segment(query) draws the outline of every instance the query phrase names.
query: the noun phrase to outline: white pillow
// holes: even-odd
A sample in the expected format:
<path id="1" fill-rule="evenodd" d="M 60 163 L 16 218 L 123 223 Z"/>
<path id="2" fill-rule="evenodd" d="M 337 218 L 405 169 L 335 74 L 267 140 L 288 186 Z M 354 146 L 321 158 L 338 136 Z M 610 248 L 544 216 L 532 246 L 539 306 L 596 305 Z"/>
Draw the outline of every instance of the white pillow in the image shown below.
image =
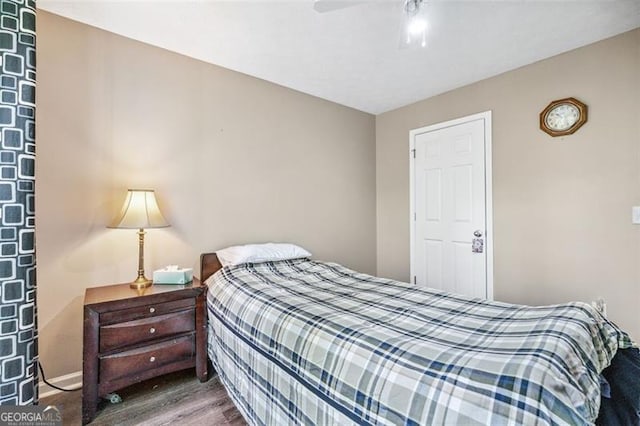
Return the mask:
<path id="1" fill-rule="evenodd" d="M 220 262 L 224 266 L 231 266 L 246 263 L 258 263 L 263 262 L 285 260 L 310 257 L 312 255 L 308 251 L 296 245 L 287 243 L 267 243 L 263 244 L 253 244 L 238 246 L 233 246 L 217 251 L 216 254 Z"/>

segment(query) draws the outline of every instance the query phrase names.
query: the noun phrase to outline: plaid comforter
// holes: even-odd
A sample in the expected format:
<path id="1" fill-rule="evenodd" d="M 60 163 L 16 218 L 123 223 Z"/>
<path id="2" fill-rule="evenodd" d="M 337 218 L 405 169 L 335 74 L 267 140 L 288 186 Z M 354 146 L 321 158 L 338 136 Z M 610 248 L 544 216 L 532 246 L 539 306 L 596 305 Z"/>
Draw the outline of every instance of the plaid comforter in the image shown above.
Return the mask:
<path id="1" fill-rule="evenodd" d="M 358 273 L 339 265 L 300 259 L 223 268 L 208 281 L 209 355 L 230 396 L 249 423 L 277 425 L 294 424 L 342 425 L 349 424 L 467 425 L 510 425 L 591 424 L 597 418 L 600 397 L 599 374 L 610 362 L 617 349 L 633 346 L 628 336 L 586 304 L 578 303 L 539 307 L 530 307 L 469 298 Z"/>

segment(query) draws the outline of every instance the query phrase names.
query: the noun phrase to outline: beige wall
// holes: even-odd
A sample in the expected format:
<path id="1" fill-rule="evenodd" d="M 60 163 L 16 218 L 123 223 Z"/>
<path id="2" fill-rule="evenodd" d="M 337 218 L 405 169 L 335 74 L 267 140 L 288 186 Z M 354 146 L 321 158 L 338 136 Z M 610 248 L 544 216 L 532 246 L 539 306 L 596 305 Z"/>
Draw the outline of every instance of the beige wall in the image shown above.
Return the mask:
<path id="1" fill-rule="evenodd" d="M 545 304 L 576 300 L 588 301 L 601 297 L 605 298 L 611 318 L 640 339 L 640 225 L 631 225 L 631 206 L 640 204 L 640 29 L 576 50 L 377 116 L 376 120 L 377 196 L 377 262 L 379 275 L 405 280 L 409 280 L 409 130 L 487 110 L 493 110 L 493 183 L 495 299 L 526 304 Z M 577 97 L 589 105 L 589 120 L 575 135 L 553 139 L 538 129 L 538 114 L 550 101 L 569 96 Z"/>
<path id="2" fill-rule="evenodd" d="M 148 231 L 146 241 L 146 268 L 148 275 L 157 267 L 172 263 L 195 267 L 198 254 L 232 244 L 265 241 L 293 241 L 309 249 L 316 258 L 334 260 L 363 271 L 375 273 L 375 125 L 373 116 L 212 65 L 204 63 L 39 11 L 38 20 L 37 164 L 38 306 L 41 357 L 48 376 L 53 377 L 81 370 L 82 301 L 85 288 L 134 279 L 137 266 L 137 238 L 134 231 L 104 229 L 121 204 L 128 187 L 155 187 L 160 205 L 173 227 Z"/>

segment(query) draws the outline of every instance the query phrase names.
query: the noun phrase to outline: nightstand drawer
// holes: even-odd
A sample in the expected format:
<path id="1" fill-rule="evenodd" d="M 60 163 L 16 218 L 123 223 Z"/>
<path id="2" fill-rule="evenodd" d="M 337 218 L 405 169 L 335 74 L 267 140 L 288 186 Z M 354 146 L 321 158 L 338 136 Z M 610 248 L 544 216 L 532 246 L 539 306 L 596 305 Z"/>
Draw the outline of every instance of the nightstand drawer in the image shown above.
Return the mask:
<path id="1" fill-rule="evenodd" d="M 195 343 L 194 334 L 190 334 L 179 338 L 167 340 L 162 342 L 106 356 L 100 356 L 99 365 L 100 376 L 99 380 L 101 383 L 125 377 L 130 377 L 134 376 L 138 373 L 149 370 L 159 368 L 165 365 L 194 358 L 195 354 Z"/>
<path id="2" fill-rule="evenodd" d="M 195 307 L 195 300 L 192 298 L 186 298 L 174 301 L 155 304 L 152 304 L 103 313 L 100 316 L 100 320 L 101 324 L 105 324 L 128 321 L 137 319 L 153 317 L 191 307 Z"/>
<path id="3" fill-rule="evenodd" d="M 189 309 L 159 316 L 118 323 L 100 327 L 99 336 L 100 353 L 101 353 L 124 347 L 133 344 L 141 343 L 150 340 L 155 340 L 176 334 L 192 331 L 195 329 L 195 309 Z"/>

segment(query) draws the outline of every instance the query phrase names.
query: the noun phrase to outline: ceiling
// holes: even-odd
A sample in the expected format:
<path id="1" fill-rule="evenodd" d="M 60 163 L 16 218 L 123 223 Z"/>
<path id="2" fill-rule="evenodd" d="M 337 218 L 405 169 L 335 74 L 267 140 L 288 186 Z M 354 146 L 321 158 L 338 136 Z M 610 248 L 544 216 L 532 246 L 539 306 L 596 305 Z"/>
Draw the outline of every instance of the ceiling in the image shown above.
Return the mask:
<path id="1" fill-rule="evenodd" d="M 188 1 L 38 0 L 39 8 L 134 39 L 253 76 L 369 113 L 379 114 L 635 28 L 640 27 L 640 0 L 519 0 L 469 1 L 435 0 L 428 3 L 428 45 L 424 48 L 399 49 L 402 22 L 402 0 L 369 1 L 326 13 L 317 13 L 313 7 L 313 0 Z"/>

